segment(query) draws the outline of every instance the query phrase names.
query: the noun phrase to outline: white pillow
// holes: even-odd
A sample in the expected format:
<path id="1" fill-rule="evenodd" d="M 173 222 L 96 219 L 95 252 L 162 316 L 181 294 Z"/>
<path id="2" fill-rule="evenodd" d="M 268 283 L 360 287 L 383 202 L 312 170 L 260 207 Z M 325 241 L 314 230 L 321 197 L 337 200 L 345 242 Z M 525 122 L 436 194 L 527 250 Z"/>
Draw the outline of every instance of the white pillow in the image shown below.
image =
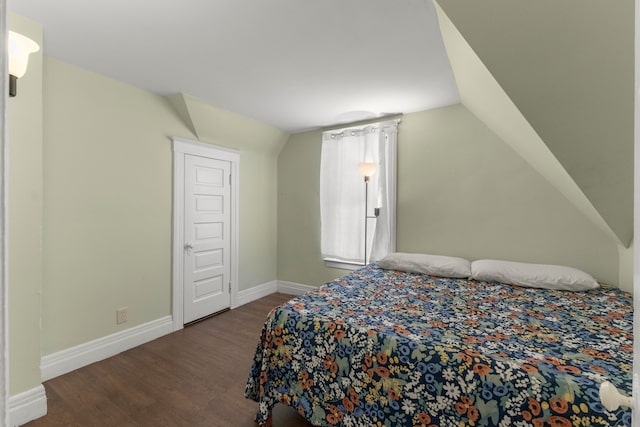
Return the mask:
<path id="1" fill-rule="evenodd" d="M 471 278 L 483 281 L 494 281 L 527 287 L 576 291 L 599 288 L 599 284 L 592 276 L 580 270 L 566 266 L 524 263 L 486 259 L 473 261 L 471 265 Z"/>
<path id="2" fill-rule="evenodd" d="M 377 262 L 378 266 L 387 269 L 426 274 L 443 277 L 466 278 L 471 274 L 471 265 L 469 261 L 463 258 L 435 255 L 407 253 L 391 253 Z"/>

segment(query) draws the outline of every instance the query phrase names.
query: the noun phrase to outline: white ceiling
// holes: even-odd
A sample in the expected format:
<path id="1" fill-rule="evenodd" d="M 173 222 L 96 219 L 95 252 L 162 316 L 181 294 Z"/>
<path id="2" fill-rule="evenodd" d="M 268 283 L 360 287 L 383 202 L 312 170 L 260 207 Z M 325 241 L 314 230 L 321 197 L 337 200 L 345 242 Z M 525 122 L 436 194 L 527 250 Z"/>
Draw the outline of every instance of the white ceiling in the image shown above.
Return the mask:
<path id="1" fill-rule="evenodd" d="M 9 10 L 41 23 L 44 29 L 44 54 L 161 95 L 185 93 L 214 105 L 248 116 L 289 132 L 294 132 L 401 112 L 406 113 L 434 108 L 459 102 L 456 86 L 443 44 L 432 0 L 262 0 L 120 0 L 98 1 L 74 0 L 8 0 Z"/>

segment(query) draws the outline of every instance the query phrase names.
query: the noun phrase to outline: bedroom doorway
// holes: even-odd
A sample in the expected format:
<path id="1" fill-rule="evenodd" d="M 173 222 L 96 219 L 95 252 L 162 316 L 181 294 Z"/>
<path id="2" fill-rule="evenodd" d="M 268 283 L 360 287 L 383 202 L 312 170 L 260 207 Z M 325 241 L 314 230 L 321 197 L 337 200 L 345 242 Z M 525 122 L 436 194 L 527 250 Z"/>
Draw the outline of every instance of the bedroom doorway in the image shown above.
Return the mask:
<path id="1" fill-rule="evenodd" d="M 173 293 L 173 314 L 174 330 L 180 329 L 186 324 L 204 318 L 233 306 L 237 292 L 237 183 L 239 160 L 238 152 L 207 144 L 173 138 L 174 162 L 174 186 Z"/>

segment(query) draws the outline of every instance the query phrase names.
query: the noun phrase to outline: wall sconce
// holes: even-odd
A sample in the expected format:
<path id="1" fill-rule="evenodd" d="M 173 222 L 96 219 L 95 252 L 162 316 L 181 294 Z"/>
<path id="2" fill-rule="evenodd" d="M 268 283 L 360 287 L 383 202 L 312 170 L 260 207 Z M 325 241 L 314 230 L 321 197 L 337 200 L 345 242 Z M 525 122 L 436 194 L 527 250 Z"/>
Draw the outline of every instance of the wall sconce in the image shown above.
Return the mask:
<path id="1" fill-rule="evenodd" d="M 28 64 L 29 55 L 32 53 L 37 52 L 40 48 L 38 44 L 24 35 L 9 30 L 8 56 L 9 80 L 9 97 L 15 97 L 17 92 L 17 79 L 22 77 L 26 72 Z"/>
<path id="2" fill-rule="evenodd" d="M 358 166 L 359 173 L 364 177 L 365 185 L 365 196 L 364 219 L 364 258 L 363 262 L 365 266 L 367 263 L 367 225 L 369 218 L 377 218 L 380 211 L 379 207 L 374 209 L 374 216 L 368 216 L 368 190 L 369 178 L 376 172 L 377 168 L 377 164 L 375 163 L 361 162 Z"/>

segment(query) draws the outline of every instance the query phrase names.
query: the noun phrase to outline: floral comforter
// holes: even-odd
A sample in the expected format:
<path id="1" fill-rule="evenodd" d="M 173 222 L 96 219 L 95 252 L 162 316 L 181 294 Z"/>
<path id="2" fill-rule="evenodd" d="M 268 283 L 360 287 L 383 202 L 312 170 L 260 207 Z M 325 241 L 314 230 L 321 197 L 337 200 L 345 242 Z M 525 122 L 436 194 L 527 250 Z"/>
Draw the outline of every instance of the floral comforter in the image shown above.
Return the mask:
<path id="1" fill-rule="evenodd" d="M 600 383 L 607 379 L 626 394 L 631 395 L 632 373 L 632 296 L 617 289 L 607 288 L 584 292 L 553 291 L 458 279 L 449 279 L 381 269 L 373 264 L 277 307 L 268 316 L 257 348 L 245 391 L 247 397 L 259 402 L 258 423 L 265 423 L 275 403 L 290 405 L 314 425 L 323 426 L 611 426 L 631 426 L 631 411 L 625 407 L 610 413 L 601 406 L 598 393 Z"/>

